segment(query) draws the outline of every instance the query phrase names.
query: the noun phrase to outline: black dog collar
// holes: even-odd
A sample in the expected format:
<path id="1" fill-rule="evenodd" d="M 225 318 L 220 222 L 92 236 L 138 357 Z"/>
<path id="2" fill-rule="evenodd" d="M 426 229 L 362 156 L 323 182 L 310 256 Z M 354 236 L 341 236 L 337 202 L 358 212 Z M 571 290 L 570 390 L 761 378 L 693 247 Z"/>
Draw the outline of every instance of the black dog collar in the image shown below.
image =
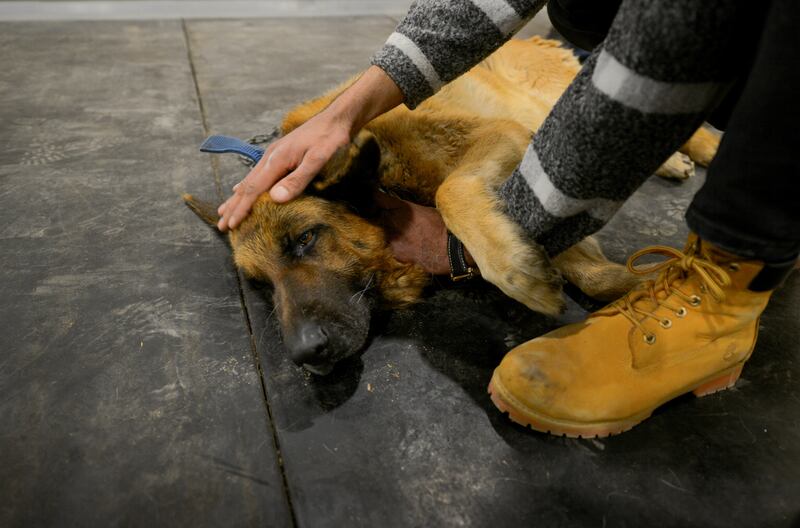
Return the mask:
<path id="1" fill-rule="evenodd" d="M 464 247 L 461 241 L 448 231 L 447 234 L 447 250 L 450 269 L 450 278 L 455 282 L 472 279 L 480 274 L 477 269 L 469 266 L 466 262 L 464 251 Z"/>

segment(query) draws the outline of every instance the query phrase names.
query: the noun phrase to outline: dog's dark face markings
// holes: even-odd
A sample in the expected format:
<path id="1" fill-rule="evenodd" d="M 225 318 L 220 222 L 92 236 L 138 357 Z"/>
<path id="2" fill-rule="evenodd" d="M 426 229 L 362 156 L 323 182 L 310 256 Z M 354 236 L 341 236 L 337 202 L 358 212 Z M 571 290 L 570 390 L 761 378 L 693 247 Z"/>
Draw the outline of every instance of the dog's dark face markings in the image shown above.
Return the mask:
<path id="1" fill-rule="evenodd" d="M 248 276 L 272 283 L 274 287 L 274 301 L 284 342 L 293 361 L 318 374 L 327 374 L 336 362 L 362 349 L 368 334 L 371 314 L 381 299 L 380 287 L 387 258 L 386 243 L 381 229 L 352 213 L 343 205 L 317 197 L 304 196 L 284 205 L 273 204 L 266 195 L 256 203 L 250 217 L 229 235 L 236 263 Z"/>
<path id="2" fill-rule="evenodd" d="M 330 163 L 321 181 L 309 188 L 307 194 L 285 204 L 274 204 L 266 193 L 254 204 L 251 214 L 229 235 L 236 265 L 250 277 L 270 283 L 274 286 L 274 301 L 284 343 L 294 362 L 317 374 L 326 375 L 337 362 L 361 350 L 368 336 L 372 311 L 379 306 L 398 306 L 411 303 L 418 299 L 429 277 L 419 267 L 396 262 L 387 246 L 384 229 L 365 213 L 371 206 L 377 167 L 377 146 L 372 143 L 355 148 Z M 209 224 L 216 225 L 216 208 L 186 195 L 184 199 L 189 207 Z"/>

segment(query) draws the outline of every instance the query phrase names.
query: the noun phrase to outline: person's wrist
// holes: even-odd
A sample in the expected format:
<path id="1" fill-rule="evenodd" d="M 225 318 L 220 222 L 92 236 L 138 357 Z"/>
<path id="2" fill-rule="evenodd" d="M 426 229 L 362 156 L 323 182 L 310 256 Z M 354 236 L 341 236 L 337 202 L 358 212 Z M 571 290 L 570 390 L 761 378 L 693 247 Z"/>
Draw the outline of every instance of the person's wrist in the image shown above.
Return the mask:
<path id="1" fill-rule="evenodd" d="M 334 117 L 338 123 L 349 135 L 351 139 L 355 138 L 364 127 L 375 117 L 372 112 L 365 104 L 357 103 L 344 104 L 342 109 L 337 109 Z"/>
<path id="2" fill-rule="evenodd" d="M 329 107 L 332 116 L 348 129 L 351 138 L 355 137 L 365 125 L 374 119 L 402 103 L 403 95 L 397 86 L 385 72 L 376 66 L 372 66 L 349 88 L 342 93 Z"/>
<path id="3" fill-rule="evenodd" d="M 332 129 L 340 130 L 347 134 L 350 139 L 354 138 L 360 130 L 361 126 L 359 126 L 355 113 L 345 105 L 337 104 L 337 100 L 322 112 L 318 116 L 324 121 L 327 128 Z"/>

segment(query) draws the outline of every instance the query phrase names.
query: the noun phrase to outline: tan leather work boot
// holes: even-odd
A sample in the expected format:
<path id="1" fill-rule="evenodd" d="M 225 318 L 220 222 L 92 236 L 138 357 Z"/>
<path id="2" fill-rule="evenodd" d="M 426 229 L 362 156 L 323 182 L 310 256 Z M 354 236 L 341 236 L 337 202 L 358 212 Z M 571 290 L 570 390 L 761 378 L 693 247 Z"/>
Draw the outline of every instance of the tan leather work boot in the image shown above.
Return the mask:
<path id="1" fill-rule="evenodd" d="M 764 285 L 765 266 L 761 262 L 741 260 L 702 241 L 691 235 L 685 252 L 663 246 L 647 248 L 633 255 L 628 262 L 629 271 L 640 274 L 660 272 L 655 281 L 647 281 L 619 300 L 589 316 L 585 321 L 563 327 L 517 347 L 509 352 L 495 371 L 489 387 L 493 402 L 514 421 L 540 431 L 561 435 L 586 437 L 603 436 L 624 432 L 647 418 L 662 404 L 689 391 L 701 396 L 732 387 L 753 350 L 757 335 L 759 318 L 773 291 L 753 291 L 753 285 Z M 666 261 L 643 268 L 635 268 L 636 260 L 647 254 L 666 255 Z M 771 279 L 770 289 L 779 282 Z"/>

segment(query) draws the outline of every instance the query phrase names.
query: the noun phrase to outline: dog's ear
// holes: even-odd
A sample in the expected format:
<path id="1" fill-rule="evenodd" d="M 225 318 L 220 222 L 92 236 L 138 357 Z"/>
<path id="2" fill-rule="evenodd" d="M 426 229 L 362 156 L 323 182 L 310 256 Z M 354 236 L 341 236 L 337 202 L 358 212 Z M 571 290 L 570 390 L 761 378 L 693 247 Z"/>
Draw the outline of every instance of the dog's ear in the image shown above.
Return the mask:
<path id="1" fill-rule="evenodd" d="M 218 207 L 210 203 L 199 200 L 190 194 L 184 194 L 182 197 L 187 206 L 201 219 L 208 224 L 216 228 L 218 222 L 220 218 L 217 212 Z"/>
<path id="2" fill-rule="evenodd" d="M 340 150 L 326 165 L 308 189 L 309 194 L 316 195 L 332 201 L 344 202 L 362 216 L 369 216 L 375 208 L 373 195 L 379 184 L 379 167 L 381 159 L 380 148 L 374 136 L 370 132 L 362 131 L 348 147 Z"/>

